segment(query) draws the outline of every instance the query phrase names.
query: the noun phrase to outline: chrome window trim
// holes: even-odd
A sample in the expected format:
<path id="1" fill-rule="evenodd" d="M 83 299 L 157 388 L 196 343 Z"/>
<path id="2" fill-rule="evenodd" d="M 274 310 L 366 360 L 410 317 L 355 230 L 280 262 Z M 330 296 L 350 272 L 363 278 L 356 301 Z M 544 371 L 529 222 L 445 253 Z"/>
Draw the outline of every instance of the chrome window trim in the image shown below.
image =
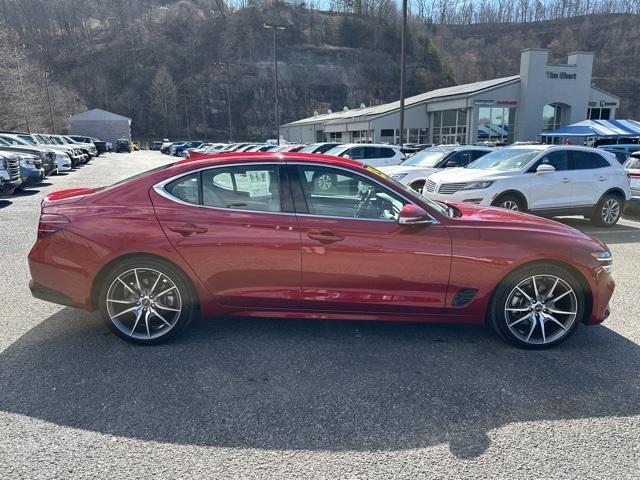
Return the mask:
<path id="1" fill-rule="evenodd" d="M 344 167 L 311 162 L 297 161 L 285 161 L 281 163 L 272 161 L 270 162 L 240 162 L 203 167 L 179 174 L 173 176 L 155 184 L 151 188 L 158 194 L 164 198 L 173 202 L 187 206 L 231 212 L 252 213 L 279 215 L 302 216 L 320 218 L 338 219 L 397 223 L 397 220 L 357 218 L 322 215 L 318 215 L 306 213 L 286 212 L 274 212 L 268 211 L 228 208 L 194 204 L 181 200 L 166 191 L 166 185 L 180 178 L 207 170 L 230 167 L 251 165 L 253 166 L 268 165 L 272 166 L 303 165 L 315 166 L 338 169 L 355 174 L 362 175 L 361 173 Z M 415 203 L 402 194 L 390 188 L 371 176 L 367 176 L 367 178 L 384 188 L 390 190 L 410 204 L 415 205 Z M 433 224 L 440 224 L 440 222 L 427 210 L 427 214 Z"/>

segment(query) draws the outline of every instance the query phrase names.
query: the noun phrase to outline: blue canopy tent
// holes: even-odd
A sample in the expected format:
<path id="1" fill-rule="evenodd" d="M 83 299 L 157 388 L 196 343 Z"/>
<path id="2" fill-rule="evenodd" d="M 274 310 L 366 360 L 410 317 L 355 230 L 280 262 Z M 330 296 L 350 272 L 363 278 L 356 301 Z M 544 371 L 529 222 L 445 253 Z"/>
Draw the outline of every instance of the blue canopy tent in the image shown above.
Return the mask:
<path id="1" fill-rule="evenodd" d="M 640 122 L 629 119 L 627 120 L 586 120 L 551 131 L 542 132 L 540 135 L 544 137 L 631 137 L 640 136 Z"/>

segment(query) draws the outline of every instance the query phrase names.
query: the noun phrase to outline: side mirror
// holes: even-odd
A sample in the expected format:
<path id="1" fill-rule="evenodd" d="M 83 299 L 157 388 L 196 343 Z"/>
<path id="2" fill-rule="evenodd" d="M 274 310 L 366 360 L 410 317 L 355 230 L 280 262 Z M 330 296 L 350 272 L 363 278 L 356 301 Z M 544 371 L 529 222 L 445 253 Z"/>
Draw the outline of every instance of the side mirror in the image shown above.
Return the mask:
<path id="1" fill-rule="evenodd" d="M 398 220 L 399 225 L 407 225 L 428 224 L 432 223 L 432 221 L 425 210 L 422 208 L 413 204 L 405 204 L 399 213 Z"/>
<path id="2" fill-rule="evenodd" d="M 540 174 L 549 173 L 555 172 L 556 171 L 554 166 L 549 164 L 542 164 L 537 167 L 536 172 Z"/>
<path id="3" fill-rule="evenodd" d="M 457 161 L 453 160 L 446 161 L 445 168 L 452 168 L 459 167 L 459 165 Z"/>

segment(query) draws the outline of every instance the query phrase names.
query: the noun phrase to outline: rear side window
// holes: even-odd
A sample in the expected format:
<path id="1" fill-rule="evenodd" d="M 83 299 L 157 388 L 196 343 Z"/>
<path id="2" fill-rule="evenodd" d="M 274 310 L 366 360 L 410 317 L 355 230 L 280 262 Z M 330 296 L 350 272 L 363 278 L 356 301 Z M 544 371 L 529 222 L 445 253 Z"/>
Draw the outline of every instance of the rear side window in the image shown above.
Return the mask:
<path id="1" fill-rule="evenodd" d="M 574 150 L 569 152 L 573 170 L 580 170 L 595 169 L 609 167 L 610 165 L 602 156 L 593 152 Z"/>
<path id="2" fill-rule="evenodd" d="M 174 197 L 184 202 L 192 204 L 199 204 L 198 195 L 198 174 L 194 173 L 183 177 L 181 177 L 166 185 L 165 190 Z"/>
<path id="3" fill-rule="evenodd" d="M 376 148 L 378 156 L 373 158 L 391 158 L 395 156 L 395 151 L 391 148 L 381 147 L 377 147 L 379 148 Z"/>

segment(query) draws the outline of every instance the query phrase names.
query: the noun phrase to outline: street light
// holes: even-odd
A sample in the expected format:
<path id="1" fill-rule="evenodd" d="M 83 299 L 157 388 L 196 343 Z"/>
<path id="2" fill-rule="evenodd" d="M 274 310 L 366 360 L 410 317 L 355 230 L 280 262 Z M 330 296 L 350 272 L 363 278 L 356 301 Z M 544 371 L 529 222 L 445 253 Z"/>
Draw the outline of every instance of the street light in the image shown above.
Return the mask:
<path id="1" fill-rule="evenodd" d="M 402 9 L 401 43 L 400 76 L 400 124 L 399 143 L 402 148 L 404 141 L 404 125 L 405 103 L 405 48 L 406 34 L 407 12 L 407 0 L 403 0 Z"/>
<path id="2" fill-rule="evenodd" d="M 264 29 L 273 29 L 273 50 L 274 72 L 274 87 L 275 109 L 276 138 L 278 146 L 280 141 L 279 128 L 278 96 L 278 76 L 277 51 L 276 30 L 285 30 L 285 27 L 278 25 L 272 25 L 264 24 Z"/>

